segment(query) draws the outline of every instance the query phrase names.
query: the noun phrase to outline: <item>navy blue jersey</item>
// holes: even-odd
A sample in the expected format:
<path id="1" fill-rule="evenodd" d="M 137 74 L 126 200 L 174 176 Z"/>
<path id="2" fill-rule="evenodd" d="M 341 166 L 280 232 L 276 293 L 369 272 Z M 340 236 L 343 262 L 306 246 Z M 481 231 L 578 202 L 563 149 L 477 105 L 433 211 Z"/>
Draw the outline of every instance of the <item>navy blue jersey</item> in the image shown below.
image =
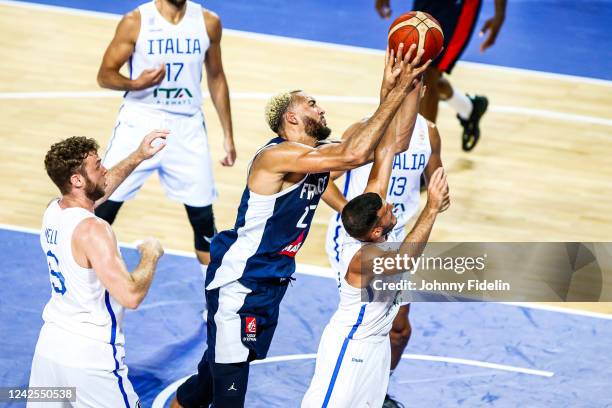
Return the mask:
<path id="1" fill-rule="evenodd" d="M 287 189 L 272 195 L 260 195 L 249 190 L 248 185 L 244 191 L 238 211 L 236 223 L 233 229 L 220 232 L 211 243 L 211 263 L 208 268 L 206 283 L 208 290 L 217 288 L 227 283 L 240 279 L 258 280 L 273 278 L 288 278 L 295 272 L 295 262 L 294 258 L 307 236 L 316 208 L 329 180 L 329 172 L 308 174 L 299 182 Z M 285 142 L 283 138 L 278 137 L 271 140 L 265 147 Z"/>

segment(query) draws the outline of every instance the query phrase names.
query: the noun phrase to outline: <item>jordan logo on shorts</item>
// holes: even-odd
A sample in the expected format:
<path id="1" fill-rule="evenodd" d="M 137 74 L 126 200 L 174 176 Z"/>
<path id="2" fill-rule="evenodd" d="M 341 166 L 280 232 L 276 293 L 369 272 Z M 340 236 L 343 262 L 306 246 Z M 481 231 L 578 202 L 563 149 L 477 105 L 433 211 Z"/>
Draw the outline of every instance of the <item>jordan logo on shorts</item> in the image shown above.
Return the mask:
<path id="1" fill-rule="evenodd" d="M 229 388 L 228 387 L 227 391 L 238 391 L 235 387 L 235 383 L 233 382 Z"/>

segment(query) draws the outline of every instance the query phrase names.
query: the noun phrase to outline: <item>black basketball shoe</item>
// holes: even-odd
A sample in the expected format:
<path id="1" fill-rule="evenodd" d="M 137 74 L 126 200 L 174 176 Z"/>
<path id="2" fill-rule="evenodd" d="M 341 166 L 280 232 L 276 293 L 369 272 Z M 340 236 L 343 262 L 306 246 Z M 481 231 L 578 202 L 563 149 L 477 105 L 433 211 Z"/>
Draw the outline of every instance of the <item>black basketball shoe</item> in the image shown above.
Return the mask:
<path id="1" fill-rule="evenodd" d="M 386 394 L 384 402 L 382 408 L 404 408 L 403 404 L 402 404 L 395 400 L 387 394 Z"/>
<path id="2" fill-rule="evenodd" d="M 487 110 L 488 104 L 488 99 L 484 96 L 476 95 L 472 97 L 468 95 L 468 98 L 472 101 L 473 107 L 471 115 L 467 120 L 462 118 L 458 114 L 457 116 L 463 128 L 462 143 L 462 147 L 464 151 L 471 151 L 476 145 L 480 137 L 480 132 L 479 123 L 481 118 Z"/>

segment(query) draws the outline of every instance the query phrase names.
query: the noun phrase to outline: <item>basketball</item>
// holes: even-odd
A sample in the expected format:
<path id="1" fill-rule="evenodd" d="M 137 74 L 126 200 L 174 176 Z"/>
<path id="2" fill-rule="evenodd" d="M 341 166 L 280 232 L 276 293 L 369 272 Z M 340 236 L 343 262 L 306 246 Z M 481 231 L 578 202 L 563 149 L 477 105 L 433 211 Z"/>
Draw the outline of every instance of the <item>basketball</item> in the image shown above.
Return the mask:
<path id="1" fill-rule="evenodd" d="M 412 44 L 417 44 L 417 52 L 423 48 L 425 51 L 421 59 L 421 64 L 437 57 L 443 47 L 444 37 L 442 30 L 437 20 L 427 13 L 419 11 L 411 11 L 402 15 L 393 21 L 389 29 L 388 40 L 389 49 L 394 51 L 396 56 L 400 44 L 404 42 L 404 54 Z"/>

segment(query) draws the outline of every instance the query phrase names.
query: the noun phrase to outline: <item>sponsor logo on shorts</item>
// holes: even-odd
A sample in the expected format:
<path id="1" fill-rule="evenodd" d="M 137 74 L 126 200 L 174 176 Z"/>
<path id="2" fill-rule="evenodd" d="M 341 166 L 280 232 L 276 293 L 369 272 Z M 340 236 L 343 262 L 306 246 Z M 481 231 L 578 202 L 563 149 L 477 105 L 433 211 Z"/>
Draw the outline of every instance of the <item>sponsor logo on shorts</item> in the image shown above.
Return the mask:
<path id="1" fill-rule="evenodd" d="M 246 336 L 244 338 L 243 336 L 243 341 L 256 341 L 256 335 L 257 327 L 256 318 L 254 317 L 246 317 L 245 320 L 245 332 Z"/>
<path id="2" fill-rule="evenodd" d="M 352 358 L 352 362 L 361 363 L 363 363 L 363 359 L 356 358 Z"/>

